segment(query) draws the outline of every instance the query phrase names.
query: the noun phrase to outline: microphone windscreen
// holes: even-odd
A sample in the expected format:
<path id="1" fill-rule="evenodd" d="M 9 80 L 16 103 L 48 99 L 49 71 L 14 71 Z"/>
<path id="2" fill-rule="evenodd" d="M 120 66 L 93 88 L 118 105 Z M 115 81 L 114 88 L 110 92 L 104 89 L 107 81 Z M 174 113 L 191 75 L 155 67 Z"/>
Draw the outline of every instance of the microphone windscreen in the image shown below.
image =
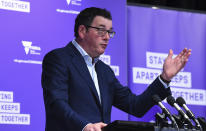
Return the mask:
<path id="1" fill-rule="evenodd" d="M 186 104 L 185 100 L 181 97 L 179 97 L 176 99 L 176 103 L 177 102 L 179 106 L 183 107 L 183 104 Z"/>
<path id="2" fill-rule="evenodd" d="M 170 95 L 170 96 L 167 97 L 167 101 L 169 105 L 170 104 L 172 106 L 174 106 L 175 101 L 174 97 Z"/>
<path id="3" fill-rule="evenodd" d="M 159 102 L 161 102 L 161 100 L 159 96 L 157 95 L 153 95 L 152 98 L 156 104 Z"/>

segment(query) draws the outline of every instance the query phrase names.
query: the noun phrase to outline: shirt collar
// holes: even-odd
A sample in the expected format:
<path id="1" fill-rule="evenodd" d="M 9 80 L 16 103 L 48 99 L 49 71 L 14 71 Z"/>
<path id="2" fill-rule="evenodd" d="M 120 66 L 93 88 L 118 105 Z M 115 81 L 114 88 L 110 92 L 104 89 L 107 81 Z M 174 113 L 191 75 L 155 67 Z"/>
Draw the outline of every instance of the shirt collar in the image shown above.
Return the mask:
<path id="1" fill-rule="evenodd" d="M 87 62 L 92 63 L 92 57 L 90 57 L 86 51 L 77 43 L 75 39 L 72 41 L 72 43 L 77 49 L 83 57 L 86 63 L 89 63 Z M 93 63 L 96 64 L 99 59 L 99 57 L 98 57 L 94 58 L 94 59 Z"/>

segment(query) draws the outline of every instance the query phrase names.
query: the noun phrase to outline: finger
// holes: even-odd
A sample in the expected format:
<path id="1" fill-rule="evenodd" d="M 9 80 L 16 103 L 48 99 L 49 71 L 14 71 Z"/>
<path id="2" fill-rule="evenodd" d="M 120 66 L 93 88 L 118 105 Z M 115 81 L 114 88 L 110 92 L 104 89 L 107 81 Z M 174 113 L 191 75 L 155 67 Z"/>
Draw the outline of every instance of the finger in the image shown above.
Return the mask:
<path id="1" fill-rule="evenodd" d="M 184 59 L 184 61 L 188 61 L 189 56 L 190 58 L 191 53 L 191 49 L 188 49 L 187 52 L 186 51 L 183 57 L 182 55 L 182 59 Z"/>
<path id="2" fill-rule="evenodd" d="M 171 48 L 169 51 L 168 58 L 171 59 L 172 59 L 173 54 L 173 50 Z"/>
<path id="3" fill-rule="evenodd" d="M 180 63 L 185 63 L 187 60 L 187 55 L 188 51 L 187 48 L 185 48 L 178 54 L 178 57 L 177 55 L 175 59 L 177 59 L 175 60 L 182 62 Z"/>
<path id="4" fill-rule="evenodd" d="M 182 56 L 187 52 L 187 48 L 185 48 L 178 54 L 177 58 L 180 58 L 180 60 Z"/>
<path id="5" fill-rule="evenodd" d="M 108 125 L 102 122 L 97 123 L 95 124 L 100 124 L 103 125 L 101 124 Z"/>
<path id="6" fill-rule="evenodd" d="M 189 49 L 188 48 L 187 54 L 187 58 L 191 55 L 191 51 L 193 50 Z"/>
<path id="7" fill-rule="evenodd" d="M 102 128 L 108 125 L 104 123 L 100 123 L 100 128 Z"/>
<path id="8" fill-rule="evenodd" d="M 100 122 L 96 124 L 101 128 L 102 128 L 104 127 L 108 125 L 102 122 Z"/>
<path id="9" fill-rule="evenodd" d="M 185 61 L 188 61 L 191 54 L 191 52 L 188 54 L 187 55 Z"/>
<path id="10" fill-rule="evenodd" d="M 185 48 L 185 50 L 183 56 L 187 56 L 187 54 L 191 51 L 189 49 Z"/>

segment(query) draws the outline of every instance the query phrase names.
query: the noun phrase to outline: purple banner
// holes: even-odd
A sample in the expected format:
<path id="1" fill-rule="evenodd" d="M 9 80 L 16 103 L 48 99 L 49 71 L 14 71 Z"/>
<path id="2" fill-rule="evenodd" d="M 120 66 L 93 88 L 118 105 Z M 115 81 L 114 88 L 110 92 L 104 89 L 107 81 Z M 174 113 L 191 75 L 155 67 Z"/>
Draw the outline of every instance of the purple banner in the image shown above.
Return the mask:
<path id="1" fill-rule="evenodd" d="M 126 17 L 125 10 L 126 0 L 112 0 L 114 1 L 106 0 L 91 1 L 87 0 L 65 0 L 61 1 L 57 0 L 53 1 L 46 0 L 42 1 L 14 0 L 0 0 L 0 40 L 1 44 L 0 60 L 1 64 L 0 73 L 0 79 L 1 83 L 0 88 L 0 131 L 43 131 L 45 127 L 45 112 L 43 100 L 43 96 L 41 84 L 42 60 L 46 53 L 55 48 L 59 48 L 64 46 L 72 40 L 74 39 L 74 21 L 78 13 L 84 8 L 93 6 L 98 7 L 105 8 L 111 12 L 113 17 L 113 26 L 115 31 L 117 32 L 115 36 L 111 41 L 105 53 L 101 58 L 104 62 L 110 65 L 114 71 L 118 79 L 125 85 L 127 84 L 127 78 L 126 63 L 127 57 L 126 44 L 126 39 L 125 35 L 126 29 L 125 21 Z M 112 120 L 119 119 L 127 120 L 128 115 L 114 108 L 112 116 Z"/>
<path id="2" fill-rule="evenodd" d="M 206 14 L 201 14 L 181 11 L 161 9 L 146 7 L 142 7 L 128 6 L 127 10 L 128 12 L 127 17 L 128 28 L 127 26 L 128 34 L 127 36 L 128 40 L 128 58 L 129 66 L 128 64 L 129 76 L 129 86 L 134 93 L 139 94 L 144 91 L 147 87 L 162 71 L 162 67 L 164 60 L 167 56 L 169 49 L 173 49 L 174 55 L 179 54 L 183 48 L 192 48 L 192 54 L 187 64 L 184 69 L 175 76 L 170 84 L 173 96 L 176 98 L 181 95 L 185 99 L 187 104 L 196 116 L 206 117 L 206 86 L 205 88 L 206 81 L 204 80 L 206 76 L 206 61 L 205 57 L 206 55 L 205 51 L 206 39 L 205 40 L 206 32 Z M 143 118 L 136 118 L 133 116 L 129 116 L 129 120 L 148 121 L 153 121 L 156 113 L 161 111 L 159 107 L 155 105 Z M 177 114 L 174 108 L 167 105 L 169 104 L 164 103 L 169 109 L 173 114 Z"/>

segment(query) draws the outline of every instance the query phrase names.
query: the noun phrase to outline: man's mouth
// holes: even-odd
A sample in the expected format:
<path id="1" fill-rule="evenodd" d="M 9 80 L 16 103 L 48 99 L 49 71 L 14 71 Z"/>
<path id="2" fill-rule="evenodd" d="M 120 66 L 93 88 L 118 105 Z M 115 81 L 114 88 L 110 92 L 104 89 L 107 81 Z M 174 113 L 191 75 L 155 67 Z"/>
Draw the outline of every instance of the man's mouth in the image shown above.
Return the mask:
<path id="1" fill-rule="evenodd" d="M 107 46 L 107 44 L 101 44 L 101 46 L 105 49 Z"/>

